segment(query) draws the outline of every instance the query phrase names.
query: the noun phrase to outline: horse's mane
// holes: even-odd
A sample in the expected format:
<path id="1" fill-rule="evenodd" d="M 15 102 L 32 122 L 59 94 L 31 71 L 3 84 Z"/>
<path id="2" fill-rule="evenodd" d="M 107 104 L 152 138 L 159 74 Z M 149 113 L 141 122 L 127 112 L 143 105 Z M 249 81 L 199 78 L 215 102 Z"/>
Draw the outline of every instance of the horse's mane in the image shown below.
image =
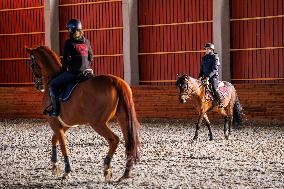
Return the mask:
<path id="1" fill-rule="evenodd" d="M 50 56 L 53 60 L 52 62 L 56 63 L 57 65 L 61 67 L 61 64 L 59 56 L 51 49 L 49 47 L 45 46 L 39 46 L 38 48 L 42 49 L 43 51 L 49 55 L 49 58 Z"/>

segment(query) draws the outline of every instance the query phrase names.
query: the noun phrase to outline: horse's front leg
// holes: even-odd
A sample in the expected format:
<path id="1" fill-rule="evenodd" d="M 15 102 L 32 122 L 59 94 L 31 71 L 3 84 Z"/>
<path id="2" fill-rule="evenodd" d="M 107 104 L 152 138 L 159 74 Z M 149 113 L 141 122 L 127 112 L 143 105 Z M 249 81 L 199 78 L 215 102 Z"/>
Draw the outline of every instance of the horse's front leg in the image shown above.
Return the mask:
<path id="1" fill-rule="evenodd" d="M 55 132 L 52 137 L 52 141 L 51 139 L 52 145 L 51 161 L 52 163 L 52 174 L 57 176 L 58 174 L 59 176 L 60 170 L 61 172 L 59 165 L 57 157 L 57 151 L 58 153 L 57 147 L 58 139 L 55 134 Z M 64 128 L 63 129 L 64 133 L 70 128 L 66 127 Z"/>
<path id="2" fill-rule="evenodd" d="M 55 134 L 53 134 L 52 139 L 52 151 L 51 155 L 52 169 L 52 174 L 56 176 L 59 175 L 60 171 L 60 169 L 57 158 L 57 144 L 58 140 Z"/>
<path id="3" fill-rule="evenodd" d="M 59 142 L 62 154 L 64 158 L 64 161 L 65 171 L 62 178 L 65 179 L 69 178 L 70 177 L 71 169 L 70 163 L 67 151 L 65 135 L 65 131 L 68 129 L 63 129 L 61 125 L 59 124 L 53 125 L 55 124 L 51 124 L 51 127 L 54 132 L 55 137 L 56 137 Z M 57 155 L 57 149 L 55 152 L 56 146 L 55 144 L 55 148 L 53 145 L 53 153 L 52 158 L 53 162 L 57 162 L 56 153 Z M 56 141 L 55 138 L 54 141 Z M 56 145 L 56 142 L 55 143 Z"/>
<path id="4" fill-rule="evenodd" d="M 200 128 L 202 122 L 203 116 L 203 114 L 200 114 L 199 117 L 198 121 L 196 125 L 195 135 L 194 136 L 193 140 L 197 140 L 198 136 L 198 131 Z"/>
<path id="5" fill-rule="evenodd" d="M 211 129 L 211 125 L 209 120 L 207 114 L 203 114 L 205 115 L 203 117 L 206 123 L 207 129 L 208 127 L 209 135 L 209 139 L 210 141 L 213 140 L 213 137 Z"/>

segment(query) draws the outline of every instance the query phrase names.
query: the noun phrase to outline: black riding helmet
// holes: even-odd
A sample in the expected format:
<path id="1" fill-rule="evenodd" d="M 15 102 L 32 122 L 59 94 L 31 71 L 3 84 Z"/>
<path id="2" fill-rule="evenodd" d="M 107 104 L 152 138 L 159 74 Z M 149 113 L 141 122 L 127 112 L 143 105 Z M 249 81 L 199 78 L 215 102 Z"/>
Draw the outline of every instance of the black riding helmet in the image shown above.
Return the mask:
<path id="1" fill-rule="evenodd" d="M 69 20 L 66 26 L 66 29 L 67 27 L 69 33 L 72 34 L 73 34 L 78 30 L 82 30 L 82 24 L 80 20 L 76 19 L 72 19 L 70 20 Z"/>
<path id="2" fill-rule="evenodd" d="M 213 50 L 215 49 L 214 46 L 214 44 L 210 43 L 206 43 L 204 47 L 205 48 L 209 48 Z"/>

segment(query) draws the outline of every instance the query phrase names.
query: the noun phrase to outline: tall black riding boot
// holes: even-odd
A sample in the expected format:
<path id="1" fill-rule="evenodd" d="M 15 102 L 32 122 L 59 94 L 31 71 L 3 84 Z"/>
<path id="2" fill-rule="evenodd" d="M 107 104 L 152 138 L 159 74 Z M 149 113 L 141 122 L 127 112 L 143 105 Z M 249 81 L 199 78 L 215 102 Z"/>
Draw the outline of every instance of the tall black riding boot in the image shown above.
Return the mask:
<path id="1" fill-rule="evenodd" d="M 51 89 L 50 94 L 52 106 L 52 110 L 48 111 L 49 110 L 45 110 L 44 113 L 46 115 L 53 116 L 57 117 L 59 114 L 59 102 L 58 97 Z"/>
<path id="2" fill-rule="evenodd" d="M 221 100 L 221 96 L 219 92 L 219 91 L 216 90 L 215 95 L 217 99 L 218 107 L 219 108 L 223 108 L 224 106 Z"/>

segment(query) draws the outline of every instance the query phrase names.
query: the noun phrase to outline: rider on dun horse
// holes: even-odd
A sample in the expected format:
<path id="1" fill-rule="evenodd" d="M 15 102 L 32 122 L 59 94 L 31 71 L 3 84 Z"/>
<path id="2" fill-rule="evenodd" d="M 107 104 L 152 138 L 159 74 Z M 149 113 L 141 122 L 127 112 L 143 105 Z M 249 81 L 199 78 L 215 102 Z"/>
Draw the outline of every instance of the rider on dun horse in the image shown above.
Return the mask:
<path id="1" fill-rule="evenodd" d="M 203 120 L 205 120 L 207 126 L 209 131 L 209 139 L 212 140 L 213 138 L 211 130 L 211 125 L 207 116 L 207 112 L 211 110 L 215 111 L 219 113 L 223 116 L 224 120 L 224 130 L 225 138 L 228 139 L 231 132 L 231 126 L 237 126 L 242 124 L 243 115 L 242 108 L 237 95 L 236 91 L 234 87 L 231 83 L 224 81 L 219 83 L 218 76 L 218 66 L 220 65 L 218 55 L 214 53 L 214 45 L 211 43 L 207 43 L 204 48 L 205 48 L 206 55 L 202 58 L 200 72 L 198 80 L 186 75 L 179 76 L 175 84 L 179 87 L 179 99 L 181 103 L 185 103 L 188 98 L 192 101 L 195 108 L 199 112 L 199 117 L 198 121 L 196 125 L 196 129 L 195 134 L 193 139 L 196 140 L 198 137 L 198 131 Z"/>

